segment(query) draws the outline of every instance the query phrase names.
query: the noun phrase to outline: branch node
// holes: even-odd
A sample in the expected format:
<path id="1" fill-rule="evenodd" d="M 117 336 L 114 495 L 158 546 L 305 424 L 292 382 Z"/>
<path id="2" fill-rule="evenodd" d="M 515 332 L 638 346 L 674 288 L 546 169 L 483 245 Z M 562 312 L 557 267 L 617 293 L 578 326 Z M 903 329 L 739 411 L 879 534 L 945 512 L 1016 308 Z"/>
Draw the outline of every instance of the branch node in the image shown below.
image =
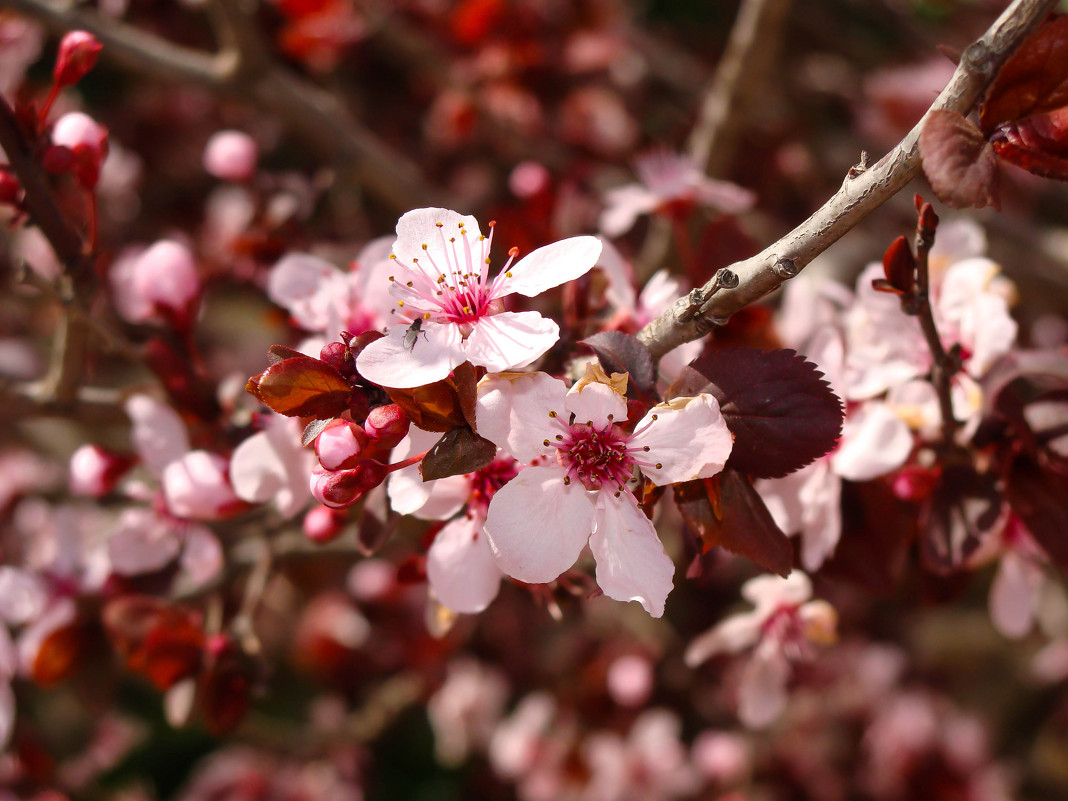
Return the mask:
<path id="1" fill-rule="evenodd" d="M 794 260 L 789 258 L 784 257 L 778 259 L 773 266 L 774 271 L 782 280 L 787 280 L 795 276 L 799 273 L 800 269 Z"/>
<path id="2" fill-rule="evenodd" d="M 690 291 L 687 296 L 688 306 L 679 314 L 677 319 L 681 322 L 688 322 L 694 318 L 699 312 L 706 299 L 705 293 L 699 288 L 695 288 Z"/>

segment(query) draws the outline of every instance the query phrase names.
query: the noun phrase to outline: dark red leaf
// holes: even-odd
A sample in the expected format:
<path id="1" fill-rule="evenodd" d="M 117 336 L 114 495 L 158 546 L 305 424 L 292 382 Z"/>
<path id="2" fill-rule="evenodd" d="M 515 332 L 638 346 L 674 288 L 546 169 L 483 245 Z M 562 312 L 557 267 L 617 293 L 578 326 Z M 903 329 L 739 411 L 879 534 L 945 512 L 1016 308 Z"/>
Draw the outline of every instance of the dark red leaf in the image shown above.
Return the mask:
<path id="1" fill-rule="evenodd" d="M 979 472 L 969 464 L 954 464 L 945 467 L 920 516 L 921 533 L 920 552 L 925 567 L 933 572 L 944 575 L 958 570 L 975 549 L 983 536 L 992 529 L 999 517 L 1002 506 L 1002 499 L 993 476 Z"/>
<path id="2" fill-rule="evenodd" d="M 650 397 L 655 396 L 655 384 L 656 370 L 648 349 L 635 337 L 619 331 L 603 331 L 585 339 L 581 343 L 592 349 L 597 356 L 602 368 L 608 373 L 628 373 L 630 377 L 629 383 L 641 396 Z"/>
<path id="3" fill-rule="evenodd" d="M 1008 59 L 988 89 L 980 113 L 980 123 L 984 132 L 989 133 L 1002 124 L 1015 121 L 1030 115 L 1044 113 L 1068 105 L 1068 16 L 1054 16 L 1043 23 Z"/>
<path id="4" fill-rule="evenodd" d="M 885 253 L 883 259 L 884 274 L 888 283 L 893 290 L 901 294 L 910 292 L 916 267 L 916 263 L 907 238 L 900 235 L 890 246 Z"/>
<path id="5" fill-rule="evenodd" d="M 990 141 L 998 156 L 1013 164 L 1040 176 L 1057 180 L 1068 180 L 1068 109 L 1060 109 L 1048 114 L 1032 116 L 1016 122 L 1006 123 L 995 130 L 990 136 Z"/>
<path id="6" fill-rule="evenodd" d="M 975 125 L 957 112 L 940 109 L 931 112 L 920 134 L 919 143 L 924 172 L 940 200 L 954 208 L 982 208 L 988 205 L 1000 210 L 998 187 L 999 176 L 997 158 L 993 148 Z"/>
<path id="7" fill-rule="evenodd" d="M 840 434 L 844 415 L 841 403 L 816 367 L 792 350 L 738 349 L 708 350 L 682 371 L 667 393 L 668 398 L 709 392 L 718 399 L 728 426 L 736 440 L 727 466 L 759 478 L 778 478 L 797 470 L 834 449 Z"/>
<path id="8" fill-rule="evenodd" d="M 1054 459 L 1068 466 L 1068 358 L 1056 351 L 1017 351 L 1000 360 L 988 375 L 984 383 L 987 411 L 995 413 L 1007 421 L 1014 431 L 1016 438 L 1032 454 Z"/>
<path id="9" fill-rule="evenodd" d="M 1062 571 L 1068 571 L 1068 504 L 1065 500 L 1068 496 L 1068 476 L 1042 467 L 1036 460 L 1022 453 L 1014 461 L 1009 472 L 1006 493 L 1007 500 L 1015 513 L 1023 522 L 1036 541 Z"/>
<path id="10" fill-rule="evenodd" d="M 271 366 L 258 376 L 249 380 L 245 389 L 274 411 L 285 416 L 311 417 L 325 419 L 336 417 L 347 409 L 352 390 L 348 382 L 333 368 L 322 361 L 302 355 L 286 359 Z"/>
<path id="11" fill-rule="evenodd" d="M 783 576 L 789 575 L 793 562 L 793 549 L 789 540 L 777 526 L 748 477 L 728 468 L 713 478 L 687 482 L 673 486 L 676 502 L 686 522 L 700 539 L 705 553 L 717 546 L 747 558 L 766 569 Z"/>
<path id="12" fill-rule="evenodd" d="M 492 461 L 497 449 L 495 444 L 479 436 L 466 425 L 457 427 L 445 433 L 439 441 L 433 446 L 420 463 L 420 471 L 423 482 L 455 475 L 461 475 L 472 472 L 486 466 Z"/>

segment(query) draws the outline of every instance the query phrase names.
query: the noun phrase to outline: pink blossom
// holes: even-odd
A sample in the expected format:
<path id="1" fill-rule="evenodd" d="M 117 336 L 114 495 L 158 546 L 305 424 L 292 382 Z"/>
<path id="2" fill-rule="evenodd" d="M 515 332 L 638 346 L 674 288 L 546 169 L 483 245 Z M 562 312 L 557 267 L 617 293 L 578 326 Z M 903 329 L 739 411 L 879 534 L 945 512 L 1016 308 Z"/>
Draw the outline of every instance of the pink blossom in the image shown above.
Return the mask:
<path id="1" fill-rule="evenodd" d="M 574 563 L 588 542 L 597 562 L 597 582 L 606 595 L 619 601 L 637 600 L 654 617 L 662 616 L 675 569 L 653 527 L 626 486 L 634 482 L 635 467 L 658 486 L 715 475 L 722 469 L 733 442 L 714 397 L 677 398 L 653 408 L 629 434 L 615 422 L 626 420 L 625 373 L 609 377 L 591 364 L 586 376 L 568 391 L 564 382 L 541 373 L 489 375 L 480 382 L 476 412 L 479 433 L 529 466 L 496 493 L 490 505 L 484 530 L 500 569 L 525 583 L 551 582 Z M 539 456 L 546 463 L 530 465 Z"/>
<path id="2" fill-rule="evenodd" d="M 609 667 L 606 678 L 607 690 L 614 701 L 622 706 L 639 707 L 647 702 L 652 693 L 654 683 L 653 666 L 647 658 L 636 654 L 627 654 L 614 660 Z"/>
<path id="3" fill-rule="evenodd" d="M 166 465 L 161 476 L 164 496 L 171 513 L 183 518 L 202 520 L 214 520 L 230 516 L 244 506 L 231 487 L 227 472 L 228 462 L 224 457 L 197 449 Z"/>
<path id="4" fill-rule="evenodd" d="M 388 258 L 393 237 L 381 237 L 370 242 L 359 252 L 349 271 L 343 271 L 321 258 L 310 254 L 294 253 L 287 255 L 273 267 L 268 278 L 267 293 L 271 300 L 289 311 L 297 325 L 306 330 L 323 334 L 333 339 L 343 330 L 355 333 L 384 326 L 386 318 L 377 310 L 388 307 L 388 276 L 396 270 L 394 263 Z"/>
<path id="5" fill-rule="evenodd" d="M 60 43 L 53 71 L 53 79 L 56 87 L 73 86 L 93 68 L 103 47 L 93 34 L 76 29 L 65 34 Z"/>
<path id="6" fill-rule="evenodd" d="M 753 193 L 731 183 L 708 178 L 688 156 L 661 150 L 654 150 L 635 160 L 635 169 L 641 183 L 629 184 L 609 191 L 605 196 L 606 206 L 600 217 L 600 228 L 608 237 L 617 237 L 627 232 L 639 216 L 659 211 L 675 203 L 708 205 L 721 212 L 735 214 L 748 210 L 756 200 Z"/>
<path id="7" fill-rule="evenodd" d="M 705 777 L 722 787 L 739 783 L 747 778 L 752 768 L 753 755 L 749 740 L 741 734 L 709 730 L 705 730 L 698 734 L 692 746 L 692 760 L 697 770 Z"/>
<path id="8" fill-rule="evenodd" d="M 739 693 L 739 719 L 750 728 L 762 728 L 771 724 L 782 714 L 787 702 L 786 686 L 791 673 L 790 662 L 809 657 L 812 643 L 827 643 L 833 641 L 838 617 L 833 607 L 821 600 L 810 600 L 812 592 L 811 582 L 805 573 L 794 571 L 789 577 L 759 576 L 749 580 L 742 587 L 742 595 L 755 606 L 754 610 L 729 617 L 691 642 L 685 653 L 686 664 L 695 667 L 718 653 L 735 654 L 754 646 L 754 651 L 744 670 Z"/>
<path id="9" fill-rule="evenodd" d="M 272 413 L 264 418 L 264 429 L 240 443 L 230 457 L 229 478 L 235 494 L 244 501 L 261 504 L 273 501 L 281 515 L 288 520 L 306 507 L 311 499 L 308 487 L 308 477 L 314 465 L 315 458 L 313 452 L 301 445 L 302 428 L 299 419 L 280 416 Z"/>
<path id="10" fill-rule="evenodd" d="M 256 170 L 258 155 L 258 148 L 254 139 L 244 132 L 233 130 L 225 130 L 213 134 L 206 144 L 203 155 L 203 166 L 208 173 L 220 179 L 237 182 L 247 180 L 252 177 Z"/>
<path id="11" fill-rule="evenodd" d="M 427 713 L 435 738 L 435 752 L 440 763 L 450 766 L 460 765 L 475 749 L 482 750 L 486 748 L 502 715 L 508 695 L 508 681 L 500 671 L 466 658 L 460 658 L 449 663 L 445 682 L 427 702 Z"/>
<path id="12" fill-rule="evenodd" d="M 488 466 L 472 473 L 422 483 L 415 465 L 392 473 L 387 486 L 391 504 L 395 511 L 424 519 L 449 521 L 437 534 L 427 553 L 427 578 L 434 597 L 444 606 L 454 612 L 472 614 L 484 610 L 497 595 L 502 574 L 493 556 L 484 528 L 488 507 L 496 492 L 518 473 L 519 467 L 514 459 L 503 453 L 499 453 Z M 430 448 L 441 436 L 412 428 L 407 439 L 393 451 L 391 459 L 399 461 Z M 454 517 L 463 508 L 465 514 Z"/>
<path id="13" fill-rule="evenodd" d="M 1040 609 L 1042 593 L 1047 583 L 1046 573 L 1048 558 L 1018 518 L 1010 514 L 998 532 L 989 532 L 969 559 L 969 565 L 975 567 L 996 560 L 998 564 L 988 595 L 988 609 L 993 626 L 1005 637 L 1018 640 L 1030 633 Z"/>
<path id="14" fill-rule="evenodd" d="M 399 219 L 393 251 L 396 264 L 391 289 L 400 323 L 390 326 L 387 336 L 372 343 L 357 357 L 357 368 L 364 377 L 380 385 L 401 388 L 415 387 L 443 379 L 465 360 L 496 372 L 526 365 L 541 356 L 560 337 L 557 324 L 535 312 L 504 312 L 504 298 L 514 293 L 530 297 L 585 274 L 595 264 L 601 245 L 594 237 L 574 237 L 535 250 L 514 264 L 515 250 L 495 278 L 489 279 L 489 256 L 492 238 L 481 235 L 476 219 L 444 209 L 430 208 L 408 212 Z M 423 321 L 414 345 L 408 340 L 409 326 L 417 319 Z"/>
<path id="15" fill-rule="evenodd" d="M 109 278 L 117 309 L 127 321 L 136 323 L 165 321 L 180 326 L 188 325 L 192 320 L 201 288 L 200 280 L 193 255 L 185 245 L 173 240 L 161 240 L 145 250 L 128 249 L 113 263 L 109 272 Z"/>
<path id="16" fill-rule="evenodd" d="M 108 134 L 107 129 L 82 112 L 71 112 L 64 115 L 55 123 L 52 133 L 52 140 L 53 144 L 66 147 L 72 150 L 79 148 L 86 148 L 96 156 L 101 164 L 106 155 Z"/>
<path id="17" fill-rule="evenodd" d="M 69 483 L 71 494 L 101 497 L 111 492 L 122 475 L 131 464 L 131 460 L 109 452 L 93 444 L 85 444 L 77 449 L 72 455 L 70 461 L 70 478 Z"/>

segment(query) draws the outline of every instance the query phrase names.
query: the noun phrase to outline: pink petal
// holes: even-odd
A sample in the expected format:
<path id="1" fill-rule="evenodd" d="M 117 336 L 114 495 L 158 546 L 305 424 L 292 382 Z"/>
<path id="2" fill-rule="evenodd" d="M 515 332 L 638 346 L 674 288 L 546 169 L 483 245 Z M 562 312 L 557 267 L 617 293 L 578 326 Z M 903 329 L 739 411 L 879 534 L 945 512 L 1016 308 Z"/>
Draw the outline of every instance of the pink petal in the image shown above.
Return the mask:
<path id="1" fill-rule="evenodd" d="M 1037 564 L 1010 551 L 1003 556 L 991 585 L 988 602 L 991 619 L 996 629 L 1007 638 L 1016 639 L 1026 636 L 1032 628 L 1041 590 L 1044 583 L 1044 573 Z"/>
<path id="2" fill-rule="evenodd" d="M 729 617 L 708 631 L 695 638 L 687 648 L 684 657 L 686 664 L 692 668 L 701 664 L 711 657 L 721 653 L 736 653 L 756 643 L 766 616 L 755 612 L 747 612 Z"/>
<path id="3" fill-rule="evenodd" d="M 266 429 L 241 442 L 231 455 L 229 473 L 231 486 L 238 497 L 251 503 L 264 503 L 273 500 L 282 516 L 288 519 L 301 511 L 311 499 L 308 489 L 308 477 L 314 464 L 314 453 L 300 444 L 301 429 L 298 420 L 274 416 L 270 418 Z"/>
<path id="4" fill-rule="evenodd" d="M 542 442 L 558 431 L 549 415 L 550 410 L 565 414 L 566 383 L 543 373 L 488 374 L 479 384 L 476 405 L 476 421 L 479 434 L 494 443 L 524 464 L 529 464 L 535 457 L 551 452 Z"/>
<path id="5" fill-rule="evenodd" d="M 288 310 L 299 326 L 310 331 L 324 331 L 331 319 L 331 312 L 345 288 L 344 276 L 338 268 L 322 259 L 309 254 L 293 253 L 282 258 L 270 271 L 267 284 L 267 294 L 272 301 Z"/>
<path id="6" fill-rule="evenodd" d="M 768 614 L 779 606 L 796 606 L 810 599 L 812 594 L 811 580 L 802 572 L 795 570 L 786 578 L 769 575 L 763 575 L 752 578 L 743 584 L 741 591 L 742 596 L 756 606 L 758 612 Z"/>
<path id="7" fill-rule="evenodd" d="M 393 252 L 403 267 L 414 268 L 413 259 L 418 259 L 420 263 L 429 266 L 431 261 L 442 267 L 449 263 L 446 257 L 445 240 L 452 237 L 457 237 L 461 222 L 472 247 L 475 247 L 481 233 L 476 218 L 443 208 L 423 208 L 407 212 L 399 219 L 396 228 L 397 238 L 393 246 Z M 442 223 L 440 229 L 436 223 Z"/>
<path id="8" fill-rule="evenodd" d="M 648 447 L 648 452 L 642 460 L 661 465 L 641 467 L 642 471 L 657 486 L 711 476 L 721 471 L 732 449 L 733 440 L 721 413 L 718 402 L 712 395 L 703 394 L 693 398 L 675 398 L 670 403 L 657 405 L 639 422 L 629 447 Z"/>
<path id="9" fill-rule="evenodd" d="M 386 337 L 374 341 L 361 352 L 356 363 L 357 369 L 366 379 L 383 386 L 395 388 L 409 388 L 423 386 L 446 378 L 454 368 L 467 360 L 458 326 L 425 321 L 412 347 L 405 343 L 408 326 L 403 324 L 392 326 Z"/>
<path id="10" fill-rule="evenodd" d="M 637 307 L 637 298 L 634 288 L 634 280 L 633 269 L 609 240 L 601 237 L 602 250 L 596 266 L 604 272 L 608 285 L 605 291 L 605 299 L 614 309 L 628 312 L 632 314 Z"/>
<path id="11" fill-rule="evenodd" d="M 480 530 L 482 521 L 477 518 L 461 517 L 447 524 L 436 536 L 427 554 L 427 576 L 431 587 L 440 603 L 455 612 L 474 615 L 486 608 L 497 595 L 502 574 L 496 563 L 485 536 Z"/>
<path id="12" fill-rule="evenodd" d="M 0 565 L 0 619 L 11 625 L 21 625 L 41 614 L 48 601 L 48 591 L 43 581 L 32 573 L 7 565 Z"/>
<path id="13" fill-rule="evenodd" d="M 148 509 L 127 509 L 120 516 L 116 530 L 108 540 L 108 549 L 112 572 L 120 575 L 131 576 L 158 571 L 169 564 L 178 554 L 181 546 L 179 539 L 170 524 Z"/>
<path id="14" fill-rule="evenodd" d="M 565 399 L 565 406 L 568 412 L 574 415 L 576 423 L 588 423 L 595 426 L 602 427 L 612 421 L 619 423 L 625 421 L 627 417 L 626 399 L 620 395 L 610 386 L 597 382 L 582 383 L 578 382 L 570 389 Z"/>
<path id="15" fill-rule="evenodd" d="M 485 526 L 485 532 L 499 568 L 508 575 L 528 583 L 545 583 L 553 580 L 574 564 L 594 529 L 594 502 L 577 482 L 565 486 L 563 470 L 558 465 L 527 467 L 496 493 L 491 501 Z"/>
<path id="16" fill-rule="evenodd" d="M 213 532 L 203 525 L 193 525 L 185 528 L 180 564 L 183 570 L 195 586 L 202 586 L 217 576 L 223 567 L 224 556 L 221 544 Z"/>
<path id="17" fill-rule="evenodd" d="M 599 228 L 607 237 L 617 237 L 630 230 L 638 216 L 652 211 L 659 204 L 659 198 L 648 191 L 644 186 L 637 184 L 629 184 L 609 191 L 605 196 L 606 206 L 599 217 Z"/>
<path id="18" fill-rule="evenodd" d="M 701 202 L 727 214 L 736 214 L 747 210 L 755 204 L 756 197 L 754 193 L 730 182 L 720 181 L 709 179 L 703 179 L 696 185 L 696 195 Z"/>
<path id="19" fill-rule="evenodd" d="M 135 448 L 145 464 L 159 474 L 167 464 L 182 457 L 190 448 L 186 427 L 175 411 L 168 406 L 146 395 L 132 395 L 126 402 L 125 409 L 133 424 L 131 437 Z"/>
<path id="20" fill-rule="evenodd" d="M 621 601 L 637 601 L 653 617 L 663 616 L 666 599 L 673 586 L 674 565 L 667 555 L 652 523 L 640 510 L 634 497 L 629 492 L 623 492 L 618 498 L 608 491 L 598 492 L 596 508 L 596 529 L 590 538 L 589 544 L 597 563 L 596 578 L 598 585 L 608 597 Z"/>
<path id="21" fill-rule="evenodd" d="M 536 296 L 549 289 L 585 275 L 596 264 L 601 252 L 601 242 L 594 236 L 578 236 L 559 241 L 535 250 L 515 263 L 509 270 L 510 276 L 504 280 L 501 296 L 516 293 L 529 297 Z"/>
<path id="22" fill-rule="evenodd" d="M 758 648 L 744 669 L 739 689 L 738 704 L 738 715 L 742 723 L 750 728 L 764 728 L 775 722 L 785 709 L 787 702 L 786 684 L 791 672 L 789 663 L 778 646 L 769 642 L 767 647 Z"/>
<path id="23" fill-rule="evenodd" d="M 867 481 L 887 473 L 901 466 L 908 458 L 913 446 L 913 437 L 906 423 L 898 417 L 888 405 L 878 402 L 871 402 L 849 416 L 845 422 L 839 448 L 832 456 L 832 464 L 836 473 L 843 478 L 854 481 Z"/>
<path id="24" fill-rule="evenodd" d="M 178 517 L 202 520 L 218 519 L 227 515 L 240 506 L 241 502 L 230 487 L 226 474 L 227 462 L 223 457 L 204 451 L 191 451 L 180 459 L 167 465 L 161 476 L 164 494 L 169 510 Z"/>
<path id="25" fill-rule="evenodd" d="M 529 364 L 549 350 L 559 340 L 559 328 L 556 323 L 533 311 L 521 312 L 503 312 L 479 319 L 464 345 L 467 358 L 473 364 L 485 367 L 491 372 L 499 372 L 519 368 Z"/>
<path id="26" fill-rule="evenodd" d="M 387 483 L 387 492 L 391 507 L 400 514 L 409 515 L 426 520 L 447 520 L 455 515 L 468 501 L 471 488 L 469 480 L 463 475 L 452 476 L 423 483 L 417 464 L 391 473 Z M 441 433 L 424 431 L 413 426 L 409 429 L 409 433 L 391 453 L 391 462 L 402 461 L 412 455 L 430 449 L 441 437 Z"/>

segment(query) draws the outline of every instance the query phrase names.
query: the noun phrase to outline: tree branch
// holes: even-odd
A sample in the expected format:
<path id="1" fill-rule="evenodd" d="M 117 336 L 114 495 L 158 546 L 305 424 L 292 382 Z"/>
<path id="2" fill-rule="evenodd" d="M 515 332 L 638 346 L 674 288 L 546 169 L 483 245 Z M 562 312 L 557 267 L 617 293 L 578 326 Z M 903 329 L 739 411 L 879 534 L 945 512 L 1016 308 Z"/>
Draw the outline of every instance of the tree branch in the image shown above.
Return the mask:
<path id="1" fill-rule="evenodd" d="M 783 24 L 792 0 L 743 0 L 732 28 L 725 52 L 705 93 L 699 116 L 688 142 L 688 150 L 700 168 L 712 175 L 717 175 L 730 160 L 745 111 L 741 104 L 748 99 L 750 106 L 763 101 L 759 88 L 777 52 Z"/>
<path id="2" fill-rule="evenodd" d="M 338 180 L 356 180 L 365 184 L 368 190 L 397 211 L 436 203 L 439 193 L 424 180 L 416 164 L 388 148 L 373 133 L 359 126 L 335 96 L 299 77 L 274 60 L 250 29 L 254 23 L 237 0 L 223 0 L 212 11 L 222 49 L 214 54 L 183 47 L 66 0 L 2 0 L 7 7 L 41 21 L 57 32 L 80 29 L 93 33 L 104 46 L 103 55 L 136 70 L 147 72 L 168 80 L 197 84 L 220 94 L 248 102 L 280 121 L 318 152 L 342 168 Z"/>
<path id="3" fill-rule="evenodd" d="M 730 266 L 739 279 L 737 288 L 721 290 L 712 295 L 713 281 L 676 302 L 672 307 L 637 334 L 657 360 L 675 347 L 703 336 L 745 306 L 769 294 L 798 273 L 816 257 L 904 187 L 920 171 L 921 163 L 918 147 L 919 134 L 928 115 L 935 109 L 950 109 L 966 115 L 973 108 L 1008 57 L 1057 5 L 1057 0 L 1014 0 L 981 38 L 967 48 L 951 80 L 922 119 L 894 149 L 868 170 L 846 178 L 840 190 L 800 226 L 755 256 Z"/>

